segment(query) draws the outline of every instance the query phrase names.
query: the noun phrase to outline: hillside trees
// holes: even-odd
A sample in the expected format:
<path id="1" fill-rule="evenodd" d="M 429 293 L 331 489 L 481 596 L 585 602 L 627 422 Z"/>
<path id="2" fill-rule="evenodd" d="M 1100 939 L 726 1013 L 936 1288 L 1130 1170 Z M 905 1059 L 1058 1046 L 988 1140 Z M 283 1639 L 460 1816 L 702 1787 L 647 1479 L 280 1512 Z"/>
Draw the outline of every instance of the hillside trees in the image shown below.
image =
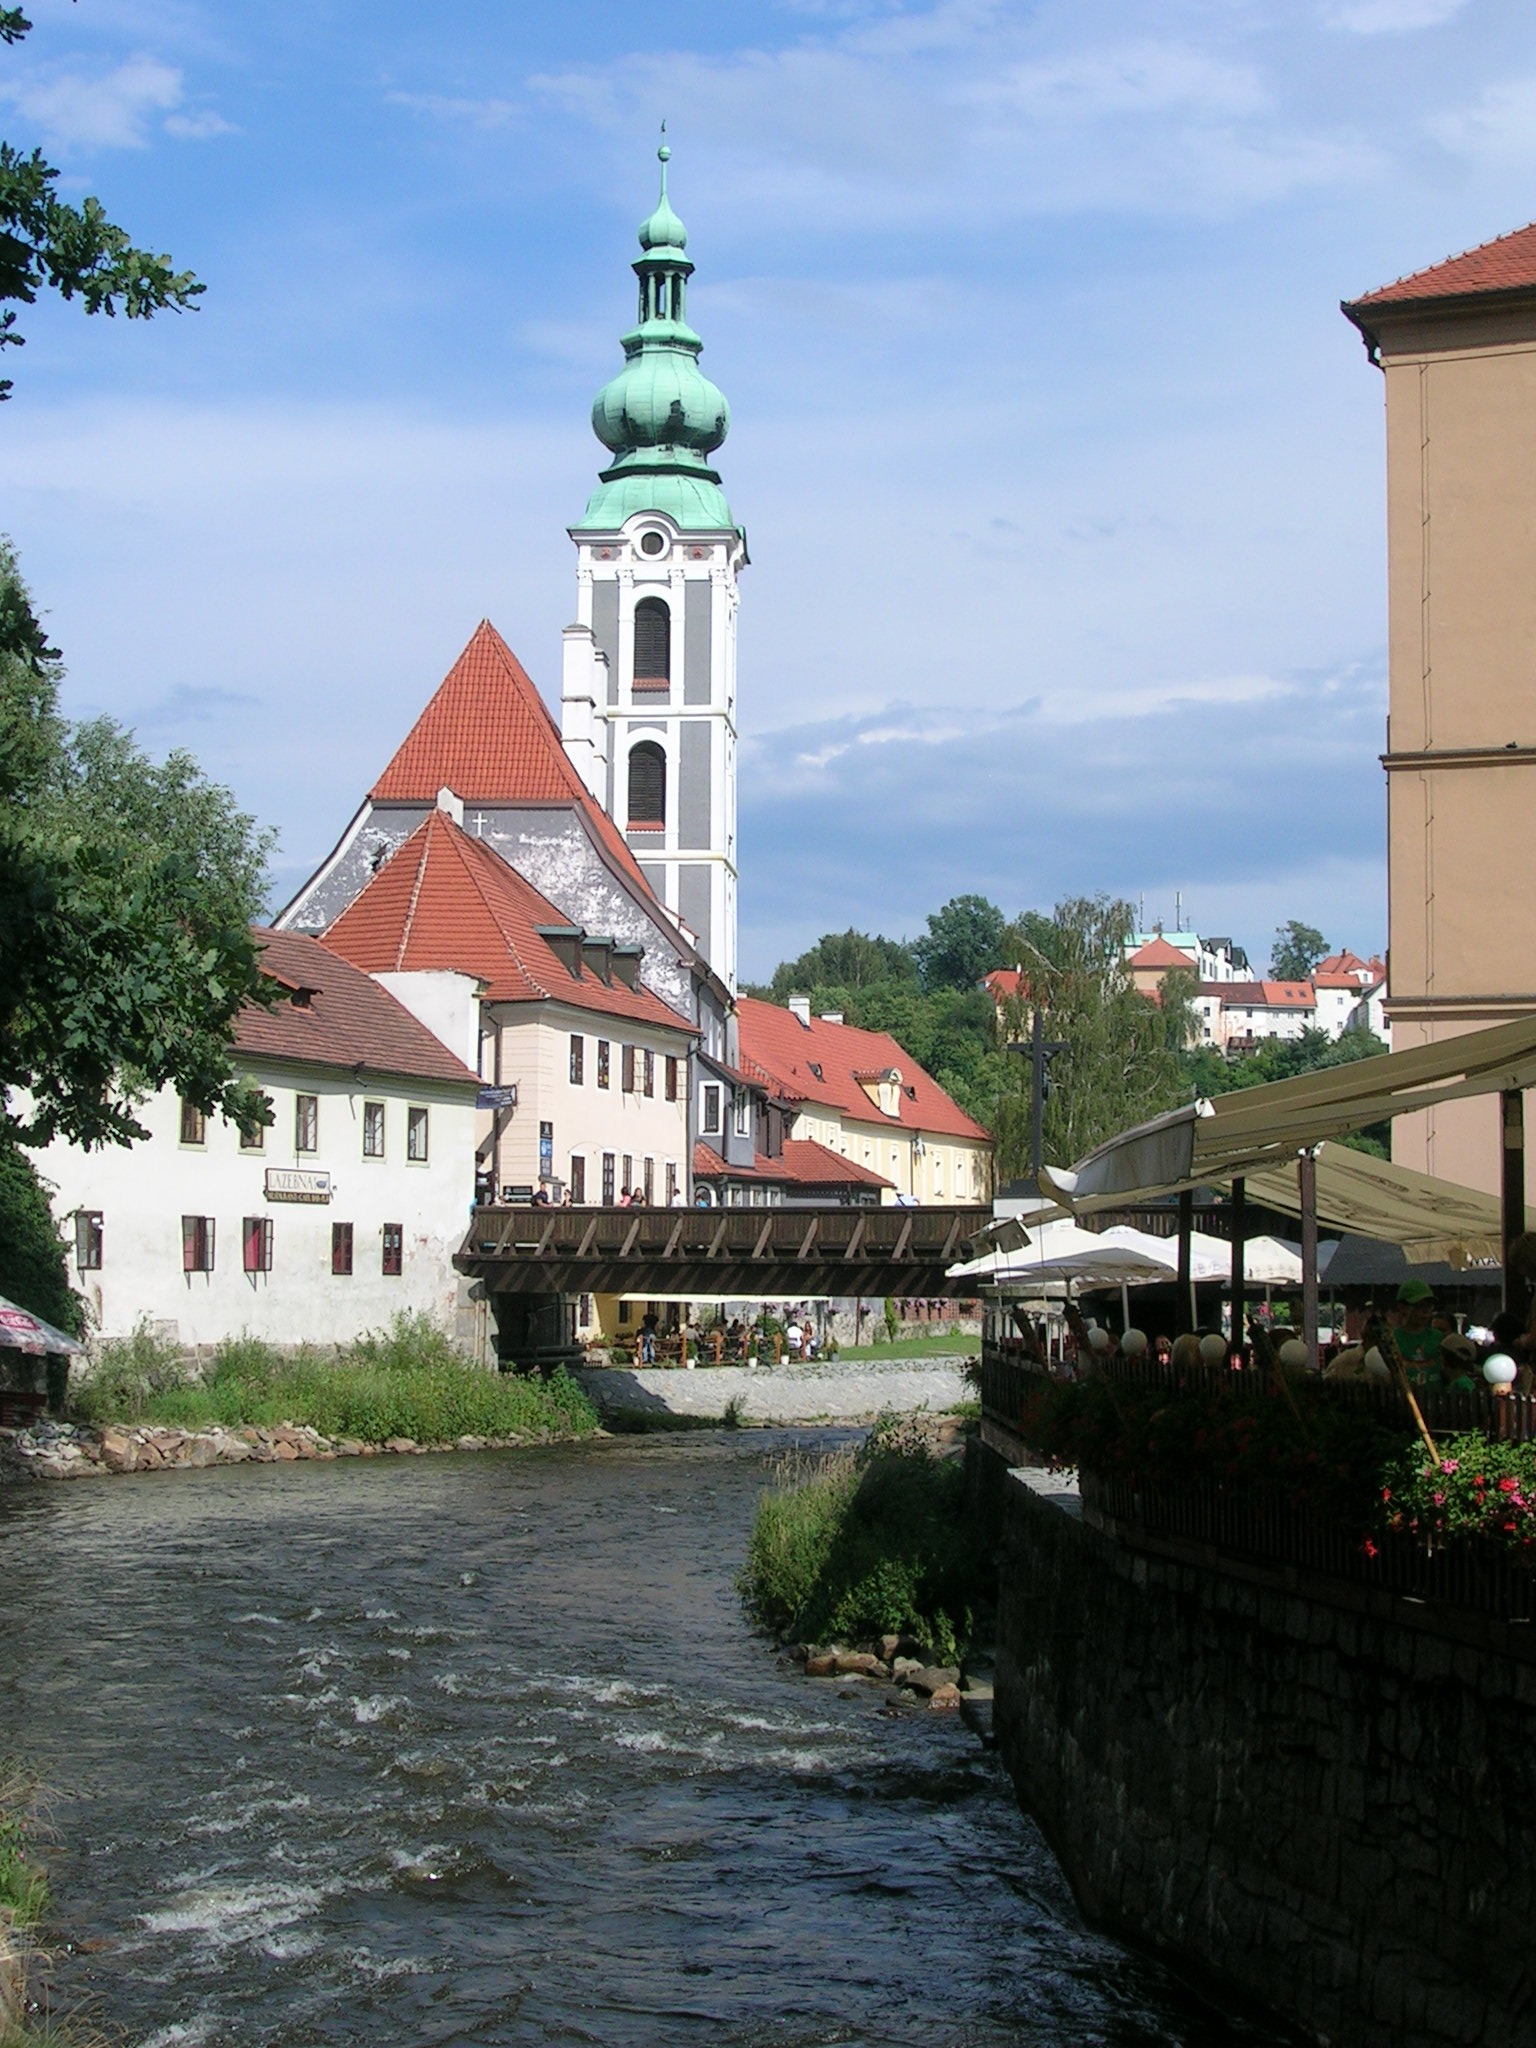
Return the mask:
<path id="1" fill-rule="evenodd" d="M 1280 926 L 1275 933 L 1271 962 L 1271 975 L 1275 980 L 1296 982 L 1309 980 L 1319 961 L 1328 953 L 1327 941 L 1318 929 L 1292 919 Z"/>

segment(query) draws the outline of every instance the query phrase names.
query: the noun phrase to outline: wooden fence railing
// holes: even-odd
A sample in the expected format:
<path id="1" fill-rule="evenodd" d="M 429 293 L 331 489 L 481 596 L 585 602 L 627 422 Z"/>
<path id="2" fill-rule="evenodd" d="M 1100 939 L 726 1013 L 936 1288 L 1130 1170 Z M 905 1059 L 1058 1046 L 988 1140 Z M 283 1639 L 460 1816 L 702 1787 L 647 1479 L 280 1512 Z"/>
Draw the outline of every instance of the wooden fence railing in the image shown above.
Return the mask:
<path id="1" fill-rule="evenodd" d="M 1079 1479 L 1084 1508 L 1112 1522 L 1123 1541 L 1153 1537 L 1206 1547 L 1215 1552 L 1422 1600 L 1433 1600 L 1508 1622 L 1536 1621 L 1536 1572 L 1503 1548 L 1469 1539 L 1436 1550 L 1413 1536 L 1378 1531 L 1367 1541 L 1359 1531 L 1305 1509 L 1255 1502 L 1251 1496 L 1196 1477 L 1175 1485 L 1081 1469 Z M 1494 1440 L 1529 1441 L 1536 1437 L 1536 1400 L 1526 1396 L 1435 1389 L 1419 1397 L 1430 1430 L 1445 1433 L 1480 1430 Z M 1028 1443 L 1027 1412 L 1031 1397 L 1061 1382 L 1007 1345 L 987 1344 L 980 1371 L 983 1416 Z M 1170 1393 L 1205 1391 L 1225 1402 L 1274 1399 L 1264 1374 L 1200 1368 L 1179 1371 L 1153 1362 L 1113 1361 L 1105 1375 L 1118 1384 L 1165 1387 Z M 1373 1414 L 1409 1441 L 1415 1428 L 1401 1392 L 1392 1386 L 1318 1381 L 1304 1388 L 1304 1400 Z"/>

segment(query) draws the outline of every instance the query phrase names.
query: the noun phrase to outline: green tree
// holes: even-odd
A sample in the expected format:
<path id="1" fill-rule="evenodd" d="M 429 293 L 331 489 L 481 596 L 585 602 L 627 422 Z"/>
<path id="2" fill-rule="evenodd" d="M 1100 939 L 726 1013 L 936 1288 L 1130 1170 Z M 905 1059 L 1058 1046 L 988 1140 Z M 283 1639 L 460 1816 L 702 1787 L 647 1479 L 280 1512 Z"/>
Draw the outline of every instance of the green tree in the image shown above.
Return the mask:
<path id="1" fill-rule="evenodd" d="M 782 1004 L 791 993 L 828 989 L 856 989 L 890 981 L 915 983 L 917 970 L 910 949 L 903 943 L 850 930 L 840 934 L 826 934 L 797 960 L 779 965 L 768 988 L 769 999 Z"/>
<path id="2" fill-rule="evenodd" d="M 925 989 L 973 990 L 987 972 L 1005 963 L 1003 945 L 1007 922 L 1002 912 L 983 896 L 969 894 L 955 897 L 927 918 L 927 931 L 912 943 L 911 952 Z"/>
<path id="3" fill-rule="evenodd" d="M 1020 961 L 1033 998 L 1045 1009 L 1049 1037 L 1065 1047 L 1052 1062 L 1044 1119 L 1044 1149 L 1047 1163 L 1068 1165 L 1121 1129 L 1175 1106 L 1184 1092 L 1179 1056 L 1169 1048 L 1162 1011 L 1137 992 L 1124 965 L 1124 943 L 1135 923 L 1131 904 L 1102 896 L 1064 899 L 1053 911 L 1049 929 L 1030 942 Z M 1002 1178 L 1026 1172 L 1029 1158 L 1030 1078 L 1028 1059 L 1012 1056 L 1013 1086 L 998 1100 L 992 1118 Z M 1020 1016 L 1009 1020 L 1009 1037 L 1024 1038 L 1027 1004 L 1019 1004 Z"/>
<path id="4" fill-rule="evenodd" d="M 1306 1073 L 1324 1070 L 1384 1054 L 1390 1049 L 1383 1041 L 1365 1029 L 1350 1029 L 1333 1041 L 1320 1029 L 1310 1028 L 1294 1040 L 1274 1040 L 1230 1062 L 1209 1049 L 1187 1057 L 1182 1063 L 1186 1094 L 1213 1096 Z M 1347 1137 L 1340 1141 L 1375 1156 L 1390 1157 L 1390 1119 Z"/>
<path id="5" fill-rule="evenodd" d="M 249 925 L 259 912 L 269 838 L 180 751 L 156 765 L 110 720 L 71 728 L 58 713 L 59 663 L 45 643 L 9 545 L 0 547 L 0 622 L 10 619 L 9 644 L 0 647 L 0 707 L 6 719 L 0 772 L 0 1091 L 13 1091 L 0 1120 L 13 1138 L 36 1145 L 59 1135 L 90 1145 L 145 1136 L 133 1106 L 167 1083 L 207 1112 L 225 1114 L 248 1130 L 271 1118 L 263 1097 L 233 1074 L 231 1047 L 235 1019 L 245 1003 L 274 1001 L 278 987 L 262 972 Z"/>
<path id="6" fill-rule="evenodd" d="M 1318 963 L 1328 952 L 1327 942 L 1322 933 L 1315 928 L 1291 919 L 1277 929 L 1272 952 L 1271 973 L 1275 980 L 1296 982 L 1308 980 Z"/>
<path id="7" fill-rule="evenodd" d="M 45 1188 L 25 1152 L 0 1131 L 0 1294 L 76 1336 L 84 1330 L 84 1304 L 69 1282 L 66 1247 L 56 1225 Z"/>
<path id="8" fill-rule="evenodd" d="M 1158 987 L 1160 1009 L 1165 1047 L 1177 1056 L 1198 1044 L 1200 1037 L 1200 1019 L 1196 1004 L 1200 987 L 1199 976 L 1192 969 L 1173 969 L 1163 976 Z"/>
<path id="9" fill-rule="evenodd" d="M 144 319 L 162 310 L 189 308 L 205 288 L 190 272 L 175 272 L 170 258 L 135 248 L 126 231 L 109 221 L 99 201 L 89 196 L 77 207 L 60 200 L 56 189 L 60 174 L 36 149 L 26 152 L 0 141 L 0 307 L 0 346 L 23 346 L 24 338 L 17 330 L 15 304 L 34 304 L 41 290 L 56 290 L 64 300 L 79 299 L 86 313 Z M 20 7 L 0 7 L 0 43 L 15 44 L 33 27 Z M 13 381 L 0 378 L 0 400 L 9 397 Z"/>

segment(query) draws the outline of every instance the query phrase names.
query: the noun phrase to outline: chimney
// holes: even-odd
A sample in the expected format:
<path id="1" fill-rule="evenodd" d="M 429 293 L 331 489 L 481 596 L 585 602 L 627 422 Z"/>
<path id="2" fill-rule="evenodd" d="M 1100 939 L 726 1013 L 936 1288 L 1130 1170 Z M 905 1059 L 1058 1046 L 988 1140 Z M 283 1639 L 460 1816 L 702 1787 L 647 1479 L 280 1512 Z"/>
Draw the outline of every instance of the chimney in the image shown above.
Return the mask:
<path id="1" fill-rule="evenodd" d="M 788 999 L 788 1009 L 802 1027 L 808 1030 L 810 1025 L 810 999 L 808 994 L 792 993 Z"/>
<path id="2" fill-rule="evenodd" d="M 583 934 L 581 938 L 581 958 L 588 970 L 593 973 L 606 985 L 612 985 L 612 939 L 607 937 L 595 937 Z"/>
<path id="3" fill-rule="evenodd" d="M 644 953 L 644 947 L 635 942 L 614 942 L 611 949 L 612 972 L 627 988 L 636 989 L 639 982 L 639 972 Z"/>
<path id="4" fill-rule="evenodd" d="M 844 1012 L 839 1010 L 820 1013 L 820 1020 L 829 1024 L 841 1026 L 845 1022 Z"/>
<path id="5" fill-rule="evenodd" d="M 588 790 L 599 802 L 603 802 L 604 763 L 600 747 L 598 713 L 599 691 L 606 700 L 606 660 L 598 650 L 591 629 L 574 623 L 562 631 L 561 737 L 566 752 Z"/>

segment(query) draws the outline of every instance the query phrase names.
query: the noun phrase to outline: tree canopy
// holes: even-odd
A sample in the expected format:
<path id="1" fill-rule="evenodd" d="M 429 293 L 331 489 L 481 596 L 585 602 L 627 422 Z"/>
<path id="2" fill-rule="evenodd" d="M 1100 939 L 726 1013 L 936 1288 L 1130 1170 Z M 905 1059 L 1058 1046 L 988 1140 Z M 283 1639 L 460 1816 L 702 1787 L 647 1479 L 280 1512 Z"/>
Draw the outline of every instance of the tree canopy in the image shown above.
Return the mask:
<path id="1" fill-rule="evenodd" d="M 170 258 L 135 247 L 126 231 L 109 220 L 98 199 L 87 197 L 77 207 L 58 198 L 59 171 L 36 150 L 24 151 L 5 141 L 0 144 L 0 347 L 24 345 L 14 305 L 35 303 L 41 290 L 55 290 L 65 300 L 79 299 L 86 313 L 144 319 L 162 310 L 190 308 L 205 288 L 190 272 L 176 272 Z M 0 44 L 13 45 L 28 33 L 33 25 L 19 7 L 0 7 Z M 0 401 L 10 396 L 13 380 L 0 378 Z"/>
<path id="2" fill-rule="evenodd" d="M 1297 982 L 1309 980 L 1319 961 L 1327 955 L 1328 944 L 1322 933 L 1315 928 L 1295 920 L 1289 920 L 1277 929 L 1272 950 L 1271 973 L 1275 980 Z"/>
<path id="3" fill-rule="evenodd" d="M 144 1136 L 133 1105 L 159 1086 L 173 1083 L 188 1100 L 250 1128 L 271 1116 L 258 1092 L 234 1077 L 230 1050 L 235 1017 L 246 1001 L 272 1001 L 277 987 L 263 974 L 249 924 L 259 914 L 269 838 L 179 750 L 157 765 L 111 720 L 71 726 L 58 711 L 59 662 L 47 646 L 8 544 L 0 547 L 0 623 L 12 621 L 0 654 L 0 1036 L 0 1090 L 25 1090 L 27 1100 L 8 1102 L 2 1122 L 13 1137 L 38 1145 L 58 1134 L 89 1145 Z"/>
<path id="4" fill-rule="evenodd" d="M 973 990 L 987 972 L 1004 964 L 1005 917 L 1002 911 L 981 895 L 967 894 L 952 899 L 927 918 L 927 930 L 912 943 L 910 951 L 925 990 Z"/>

